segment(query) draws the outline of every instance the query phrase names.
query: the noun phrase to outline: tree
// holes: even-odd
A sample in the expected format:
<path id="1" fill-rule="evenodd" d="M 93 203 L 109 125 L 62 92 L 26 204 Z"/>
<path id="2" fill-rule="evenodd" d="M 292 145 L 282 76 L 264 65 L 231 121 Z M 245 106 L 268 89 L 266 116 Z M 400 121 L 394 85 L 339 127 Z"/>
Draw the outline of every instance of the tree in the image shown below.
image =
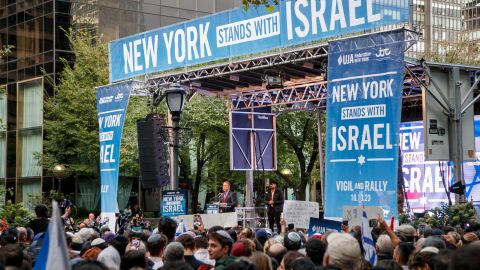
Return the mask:
<path id="1" fill-rule="evenodd" d="M 190 181 L 192 193 L 191 205 L 195 212 L 198 201 L 198 196 L 201 184 L 203 180 L 206 176 L 205 169 L 209 163 L 215 162 L 217 157 L 228 152 L 228 113 L 225 104 L 219 98 L 209 97 L 205 97 L 195 94 L 190 100 L 186 107 L 183 117 L 183 121 L 184 125 L 192 129 L 193 136 L 191 145 L 186 145 L 181 153 L 182 167 L 184 171 L 188 171 L 188 176 L 193 167 L 194 171 L 191 175 L 194 181 Z M 191 155 L 194 156 L 194 166 L 186 166 L 193 164 L 187 163 Z"/>
<path id="2" fill-rule="evenodd" d="M 447 41 L 439 42 L 438 47 L 438 51 L 429 53 L 425 55 L 425 58 L 437 62 L 441 62 L 461 64 L 468 65 L 480 65 L 480 44 L 477 42 L 468 41 L 468 37 L 462 36 L 459 41 Z"/>
<path id="3" fill-rule="evenodd" d="M 248 7 L 249 9 L 250 5 L 255 6 L 259 6 L 264 5 L 267 10 L 268 11 L 272 12 L 274 9 L 275 5 L 279 5 L 279 4 L 281 0 L 272 0 L 274 1 L 268 0 L 242 0 L 242 4 L 243 4 L 245 9 L 248 10 Z"/>
<path id="4" fill-rule="evenodd" d="M 294 167 L 289 169 L 293 170 L 294 175 L 299 175 L 298 180 L 293 180 L 288 184 L 292 187 L 298 187 L 298 191 L 296 191 L 296 200 L 305 200 L 306 196 L 305 190 L 312 176 L 318 156 L 318 141 L 316 125 L 316 114 L 307 112 L 290 112 L 280 115 L 277 119 L 277 132 L 279 136 L 278 146 L 287 146 L 279 149 L 279 160 L 286 160 L 278 163 L 289 164 Z M 290 153 L 293 153 L 294 157 L 290 156 Z"/>
<path id="5" fill-rule="evenodd" d="M 55 96 L 47 97 L 45 104 L 45 129 L 44 152 L 41 158 L 42 165 L 46 168 L 52 168 L 54 164 L 61 163 L 67 164 L 70 175 L 89 177 L 97 180 L 99 176 L 99 157 L 98 124 L 96 104 L 96 87 L 108 84 L 109 72 L 108 51 L 107 44 L 101 41 L 101 39 L 88 32 L 71 32 L 68 36 L 71 43 L 72 50 L 75 56 L 75 62 L 73 66 L 68 65 L 65 59 L 62 60 L 65 65 L 65 69 L 61 72 L 59 82 L 55 86 Z M 121 175 L 138 175 L 139 168 L 137 156 L 136 119 L 143 117 L 149 112 L 144 99 L 137 97 L 131 97 L 124 126 L 121 149 L 120 170 Z"/>

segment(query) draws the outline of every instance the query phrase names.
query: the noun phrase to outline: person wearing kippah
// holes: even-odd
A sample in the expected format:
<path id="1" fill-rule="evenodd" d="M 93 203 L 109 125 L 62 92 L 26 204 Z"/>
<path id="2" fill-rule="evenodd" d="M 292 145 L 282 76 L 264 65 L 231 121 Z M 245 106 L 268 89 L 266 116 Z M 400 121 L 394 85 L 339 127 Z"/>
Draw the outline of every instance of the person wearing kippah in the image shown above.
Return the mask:
<path id="1" fill-rule="evenodd" d="M 208 234 L 209 241 L 208 250 L 209 254 L 209 258 L 216 261 L 215 266 L 215 270 L 222 270 L 228 265 L 235 261 L 235 257 L 231 256 L 230 255 L 233 243 L 233 239 L 231 237 L 226 231 L 222 230 L 217 230 L 219 231 L 213 232 Z"/>

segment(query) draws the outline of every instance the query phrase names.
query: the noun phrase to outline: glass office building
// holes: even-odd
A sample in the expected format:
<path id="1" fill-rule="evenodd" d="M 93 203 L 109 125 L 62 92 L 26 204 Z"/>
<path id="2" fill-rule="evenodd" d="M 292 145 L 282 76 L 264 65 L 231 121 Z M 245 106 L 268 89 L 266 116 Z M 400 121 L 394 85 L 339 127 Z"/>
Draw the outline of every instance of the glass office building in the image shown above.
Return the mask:
<path id="1" fill-rule="evenodd" d="M 412 48 L 407 54 L 412 57 L 419 58 L 432 52 L 444 53 L 449 43 L 452 44 L 461 40 L 462 36 L 465 32 L 462 13 L 465 0 L 411 0 L 413 5 L 412 10 L 413 28 L 422 34 L 421 40 L 416 44 Z"/>
<path id="2" fill-rule="evenodd" d="M 472 41 L 479 42 L 480 42 L 480 0 L 466 0 L 464 11 L 464 13 L 465 27 L 468 35 L 468 39 Z"/>
<path id="3" fill-rule="evenodd" d="M 74 1 L 46 0 L 0 0 L 0 46 L 13 45 L 12 53 L 0 60 L 0 100 L 0 183 L 15 190 L 14 201 L 27 201 L 29 194 L 40 194 L 53 188 L 54 182 L 51 177 L 46 177 L 46 169 L 38 165 L 36 153 L 42 153 L 43 127 L 43 104 L 45 95 L 54 95 L 53 86 L 45 78 L 45 74 L 56 80 L 63 67 L 60 58 L 73 60 L 66 35 L 62 29 L 89 29 L 98 33 L 107 41 L 231 8 L 241 5 L 241 0 L 78 0 Z"/>

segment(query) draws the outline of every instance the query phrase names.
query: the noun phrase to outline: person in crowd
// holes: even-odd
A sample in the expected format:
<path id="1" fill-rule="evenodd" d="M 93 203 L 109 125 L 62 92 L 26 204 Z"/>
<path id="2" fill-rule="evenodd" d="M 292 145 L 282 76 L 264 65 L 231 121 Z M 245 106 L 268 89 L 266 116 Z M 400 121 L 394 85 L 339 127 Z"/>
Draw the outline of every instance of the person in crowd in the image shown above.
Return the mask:
<path id="1" fill-rule="evenodd" d="M 276 224 L 277 232 L 280 233 L 280 222 L 281 214 L 283 211 L 284 198 L 282 190 L 277 189 L 277 183 L 270 179 L 269 190 L 266 195 L 266 201 L 269 227 L 271 231 L 274 231 L 274 224 Z"/>
<path id="2" fill-rule="evenodd" d="M 157 269 L 163 266 L 163 258 L 162 260 L 163 253 L 168 241 L 167 237 L 163 234 L 153 234 L 148 238 L 147 242 L 148 258 L 153 264 L 152 268 Z"/>
<path id="3" fill-rule="evenodd" d="M 238 237 L 238 240 L 249 239 L 254 239 L 255 235 L 254 231 L 250 228 L 248 227 L 242 229 Z"/>
<path id="4" fill-rule="evenodd" d="M 259 270 L 273 270 L 272 263 L 269 257 L 263 253 L 258 251 L 256 251 L 251 255 L 251 259 L 252 263 L 256 265 L 256 269 Z"/>
<path id="5" fill-rule="evenodd" d="M 271 236 L 272 238 L 272 233 L 270 230 L 261 228 L 256 231 L 255 236 L 256 240 L 258 240 L 263 247 L 265 243 Z"/>
<path id="6" fill-rule="evenodd" d="M 7 267 L 16 267 L 21 268 L 24 263 L 24 254 L 23 250 L 19 244 L 6 244 L 0 248 L 0 252 L 4 257 L 4 266 Z"/>
<path id="7" fill-rule="evenodd" d="M 45 232 L 47 229 L 49 223 L 48 214 L 48 209 L 46 205 L 42 204 L 35 206 L 35 210 L 36 218 L 30 221 L 27 226 L 28 227 L 32 229 L 34 233 L 34 235 L 36 235 L 41 232 Z"/>
<path id="8" fill-rule="evenodd" d="M 408 224 L 401 224 L 396 230 L 396 234 L 400 239 L 401 241 L 406 242 L 414 242 L 415 240 L 416 231 L 414 227 Z"/>
<path id="9" fill-rule="evenodd" d="M 132 217 L 136 217 L 138 219 L 142 219 L 143 217 L 143 210 L 139 207 L 138 202 L 137 205 L 136 203 L 131 211 L 132 213 Z"/>
<path id="10" fill-rule="evenodd" d="M 132 212 L 131 207 L 130 205 L 127 205 L 123 213 L 127 218 L 130 218 L 132 216 Z"/>
<path id="11" fill-rule="evenodd" d="M 480 241 L 475 242 L 471 244 L 453 251 L 452 252 L 450 263 L 450 269 L 475 270 L 479 268 L 480 264 Z"/>
<path id="12" fill-rule="evenodd" d="M 316 270 L 316 266 L 315 265 L 311 260 L 310 258 L 306 257 L 300 257 L 295 260 L 292 267 L 293 270 Z"/>
<path id="13" fill-rule="evenodd" d="M 231 183 L 228 181 L 224 181 L 222 186 L 223 190 L 223 191 L 217 198 L 220 204 L 220 211 L 223 213 L 229 212 L 233 212 L 235 211 L 235 207 L 238 207 L 238 201 L 236 192 L 232 191 L 231 188 Z"/>
<path id="14" fill-rule="evenodd" d="M 294 250 L 299 250 L 302 246 L 302 238 L 299 233 L 295 232 L 292 231 L 285 235 L 284 240 L 284 244 L 285 248 L 289 251 Z"/>
<path id="15" fill-rule="evenodd" d="M 99 225 L 98 224 L 95 218 L 95 214 L 93 213 L 89 213 L 88 220 L 86 222 L 88 227 L 91 228 L 95 228 Z"/>
<path id="16" fill-rule="evenodd" d="M 197 270 L 203 263 L 195 258 L 194 255 L 195 246 L 195 242 L 193 237 L 187 233 L 182 233 L 176 240 L 177 242 L 181 243 L 184 248 L 184 259 L 193 269 Z"/>
<path id="17" fill-rule="evenodd" d="M 326 244 L 319 239 L 315 238 L 312 238 L 307 241 L 305 248 L 306 253 L 307 257 L 311 259 L 315 266 L 320 267 L 321 267 L 323 263 L 323 259 L 326 249 Z"/>
<path id="18" fill-rule="evenodd" d="M 384 260 L 389 260 L 393 259 L 393 246 L 392 242 L 390 238 L 387 234 L 381 234 L 377 239 L 375 246 L 375 248 L 377 253 L 377 257 L 379 261 Z"/>
<path id="19" fill-rule="evenodd" d="M 242 257 L 242 256 L 246 257 L 250 257 L 255 250 L 252 250 L 251 240 L 244 239 L 246 240 L 240 240 L 236 242 L 232 245 L 232 248 L 231 255 L 235 257 Z"/>
<path id="20" fill-rule="evenodd" d="M 170 242 L 165 249 L 164 256 L 164 265 L 160 268 L 158 269 L 165 270 L 193 270 L 193 269 L 189 264 L 185 262 L 184 257 L 184 249 L 181 243 L 177 242 Z"/>
<path id="21" fill-rule="evenodd" d="M 326 251 L 324 257 L 323 266 L 333 266 L 343 270 L 344 269 L 354 269 L 361 257 L 361 251 L 360 246 L 358 242 L 354 237 L 349 234 L 345 233 L 331 233 L 327 238 L 328 243 Z"/>
<path id="22" fill-rule="evenodd" d="M 222 270 L 229 264 L 235 260 L 236 257 L 230 256 L 231 249 L 233 244 L 233 240 L 227 232 L 223 230 L 218 231 L 214 232 L 208 234 L 209 242 L 208 250 L 209 254 L 209 258 L 216 261 L 215 266 L 215 270 Z"/>
<path id="23" fill-rule="evenodd" d="M 169 217 L 161 217 L 159 221 L 157 229 L 158 233 L 163 233 L 167 238 L 169 243 L 174 241 L 176 229 L 177 227 L 177 222 L 171 218 Z"/>
<path id="24" fill-rule="evenodd" d="M 98 261 L 102 263 L 110 270 L 119 270 L 119 268 L 121 263 L 121 259 L 120 255 L 116 249 L 112 246 L 110 246 L 101 251 L 97 258 Z"/>
<path id="25" fill-rule="evenodd" d="M 283 258 L 287 252 L 287 250 L 282 244 L 278 243 L 271 245 L 266 254 L 272 259 L 272 265 L 276 263 L 277 267 L 279 266 Z"/>
<path id="26" fill-rule="evenodd" d="M 393 258 L 395 261 L 401 265 L 402 269 L 407 270 L 408 270 L 408 261 L 410 256 L 413 252 L 415 248 L 412 242 L 400 242 L 398 246 L 394 249 Z"/>
<path id="27" fill-rule="evenodd" d="M 208 250 L 208 238 L 205 236 L 201 235 L 197 235 L 194 239 L 195 243 L 195 249 L 194 254 L 195 258 L 204 263 L 210 265 L 214 266 L 216 261 L 209 258 Z"/>
<path id="28" fill-rule="evenodd" d="M 378 261 L 375 267 L 378 268 L 386 270 L 401 270 L 403 269 L 401 265 L 397 262 L 393 260 L 389 259 L 386 259 Z"/>
<path id="29" fill-rule="evenodd" d="M 283 258 L 280 264 L 279 268 L 282 270 L 293 270 L 293 265 L 294 263 L 297 259 L 305 257 L 305 256 L 297 251 L 288 251 Z"/>
<path id="30" fill-rule="evenodd" d="M 410 257 L 408 264 L 409 269 L 412 270 L 433 270 L 434 264 L 434 259 L 433 261 L 434 256 L 438 253 L 438 249 L 434 247 L 427 247 L 418 252 L 413 253 Z M 455 269 L 460 269 L 458 268 L 452 268 Z"/>
<path id="31" fill-rule="evenodd" d="M 146 262 L 145 253 L 142 252 L 137 250 L 130 250 L 125 253 L 121 260 L 120 269 L 123 270 L 129 270 L 134 267 L 140 267 L 141 269 L 145 269 L 147 265 Z"/>

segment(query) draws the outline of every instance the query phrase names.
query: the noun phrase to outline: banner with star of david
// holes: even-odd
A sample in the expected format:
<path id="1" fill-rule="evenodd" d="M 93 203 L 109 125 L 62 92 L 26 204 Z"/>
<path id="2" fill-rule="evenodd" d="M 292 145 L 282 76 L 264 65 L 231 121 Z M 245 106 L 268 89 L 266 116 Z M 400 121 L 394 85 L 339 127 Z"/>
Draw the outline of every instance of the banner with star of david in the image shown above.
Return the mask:
<path id="1" fill-rule="evenodd" d="M 384 218 L 398 217 L 397 204 L 397 184 L 399 148 L 397 143 L 399 130 L 403 82 L 404 38 L 404 31 L 400 29 L 394 31 L 378 33 L 329 42 L 328 71 L 327 131 L 326 153 L 325 210 L 325 217 L 342 218 L 343 205 L 381 206 L 384 212 Z"/>

